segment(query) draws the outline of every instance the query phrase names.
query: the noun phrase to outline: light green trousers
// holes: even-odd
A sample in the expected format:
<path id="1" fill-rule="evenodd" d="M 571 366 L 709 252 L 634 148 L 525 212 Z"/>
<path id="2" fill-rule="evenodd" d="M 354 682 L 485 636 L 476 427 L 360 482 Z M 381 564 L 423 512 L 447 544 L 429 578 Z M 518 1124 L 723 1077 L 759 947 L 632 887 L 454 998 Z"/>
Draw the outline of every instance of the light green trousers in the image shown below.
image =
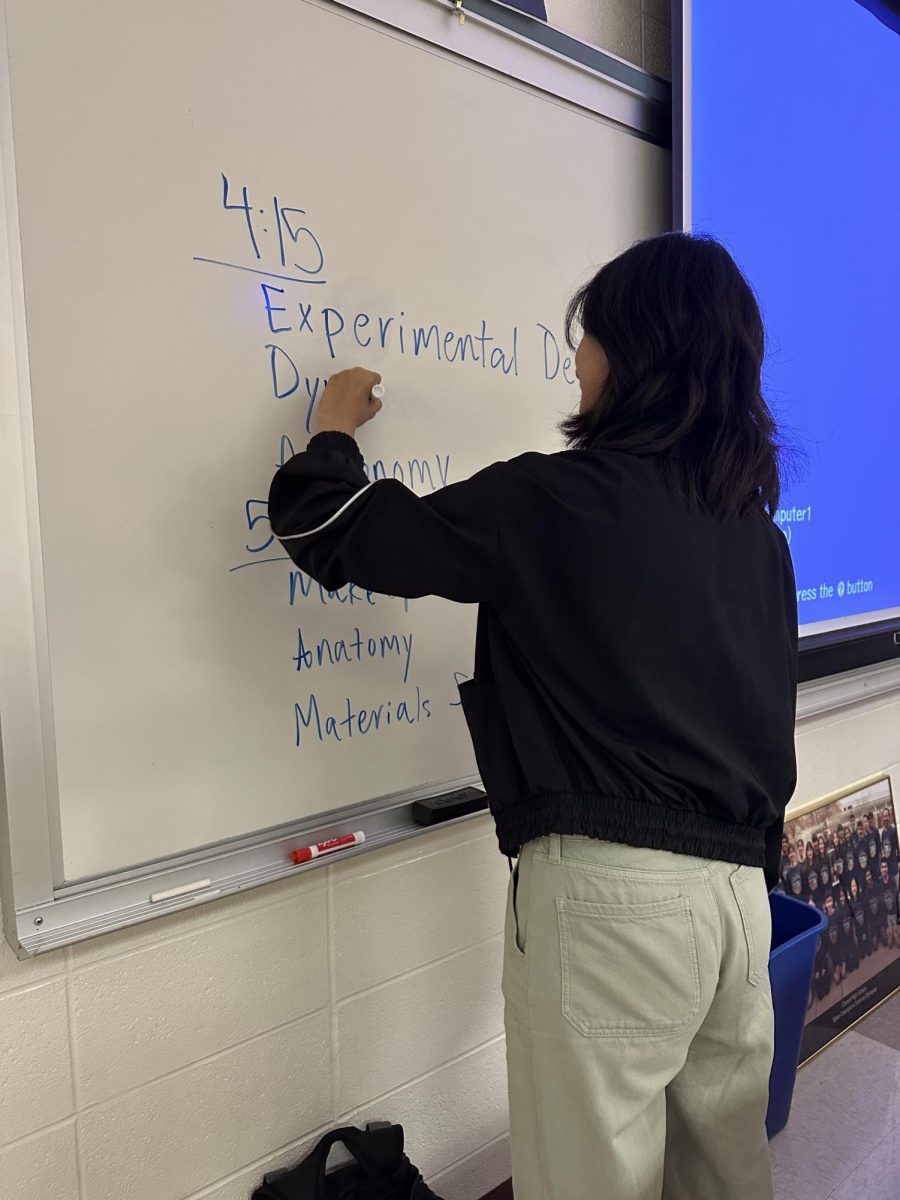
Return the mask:
<path id="1" fill-rule="evenodd" d="M 509 885 L 503 982 L 505 1001 L 514 1192 L 518 1200 L 770 1200 L 773 1194 L 764 1120 L 773 1047 L 773 1016 L 767 966 L 771 935 L 769 903 L 762 870 L 588 839 L 553 836 L 526 845 Z"/>

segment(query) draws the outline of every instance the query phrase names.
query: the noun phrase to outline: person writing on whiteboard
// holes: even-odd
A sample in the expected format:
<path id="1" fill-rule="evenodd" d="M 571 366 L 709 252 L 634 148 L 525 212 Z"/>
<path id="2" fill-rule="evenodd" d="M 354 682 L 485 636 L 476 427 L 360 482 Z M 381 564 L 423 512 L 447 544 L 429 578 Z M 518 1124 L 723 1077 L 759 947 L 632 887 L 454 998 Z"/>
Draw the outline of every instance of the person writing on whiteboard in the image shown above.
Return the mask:
<path id="1" fill-rule="evenodd" d="M 772 1194 L 765 1125 L 774 1025 L 767 969 L 770 940 L 769 890 L 779 879 L 784 810 L 795 785 L 796 595 L 788 544 L 773 519 L 779 499 L 781 454 L 776 427 L 759 387 L 765 336 L 754 294 L 726 250 L 713 239 L 670 233 L 637 244 L 606 266 L 572 299 L 566 319 L 569 342 L 581 331 L 575 359 L 582 405 L 563 425 L 569 449 L 557 454 L 527 453 L 421 499 L 393 479 L 369 483 L 354 435 L 380 410 L 370 393 L 380 376 L 358 368 L 332 375 L 318 413 L 318 435 L 276 474 L 270 493 L 271 526 L 294 562 L 330 590 L 347 584 L 410 598 L 432 594 L 479 606 L 474 678 L 459 689 L 503 854 L 519 858 L 509 888 L 504 979 L 514 1190 L 519 1200 L 767 1200 Z"/>

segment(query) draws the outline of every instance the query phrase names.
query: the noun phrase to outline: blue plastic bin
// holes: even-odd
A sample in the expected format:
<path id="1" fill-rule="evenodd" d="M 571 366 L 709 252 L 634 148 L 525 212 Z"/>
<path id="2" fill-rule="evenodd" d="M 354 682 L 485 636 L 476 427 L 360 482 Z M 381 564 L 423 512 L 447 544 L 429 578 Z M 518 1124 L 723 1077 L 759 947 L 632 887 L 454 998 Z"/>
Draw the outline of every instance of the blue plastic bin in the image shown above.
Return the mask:
<path id="1" fill-rule="evenodd" d="M 772 1137 L 786 1125 L 790 1111 L 819 936 L 827 926 L 827 917 L 816 908 L 778 892 L 769 894 L 772 919 L 772 947 L 769 960 L 769 968 L 775 1020 L 774 1057 L 769 1086 L 769 1102 L 766 1121 L 768 1136 Z"/>

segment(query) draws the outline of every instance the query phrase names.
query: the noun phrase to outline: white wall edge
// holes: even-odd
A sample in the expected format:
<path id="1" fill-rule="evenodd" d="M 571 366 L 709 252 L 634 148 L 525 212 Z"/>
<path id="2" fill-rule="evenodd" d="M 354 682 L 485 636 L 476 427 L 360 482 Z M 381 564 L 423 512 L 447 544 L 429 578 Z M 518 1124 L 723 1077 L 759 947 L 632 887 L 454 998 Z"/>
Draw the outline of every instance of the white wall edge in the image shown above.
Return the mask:
<path id="1" fill-rule="evenodd" d="M 900 662 L 895 661 L 878 667 L 869 667 L 839 675 L 815 680 L 801 684 L 798 690 L 797 719 L 799 723 L 821 714 L 884 695 L 900 694 Z"/>

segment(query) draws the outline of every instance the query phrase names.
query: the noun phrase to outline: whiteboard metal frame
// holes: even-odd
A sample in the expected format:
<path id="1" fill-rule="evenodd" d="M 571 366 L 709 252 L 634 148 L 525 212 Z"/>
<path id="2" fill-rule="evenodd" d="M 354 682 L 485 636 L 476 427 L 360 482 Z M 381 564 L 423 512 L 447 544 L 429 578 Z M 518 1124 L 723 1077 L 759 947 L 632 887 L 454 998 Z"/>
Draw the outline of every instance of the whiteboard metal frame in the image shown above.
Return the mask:
<path id="1" fill-rule="evenodd" d="M 0 558 L 0 741 L 0 885 L 7 939 L 23 959 L 320 866 L 321 859 L 299 869 L 290 863 L 290 849 L 364 828 L 366 845 L 340 854 L 341 859 L 428 831 L 412 820 L 413 801 L 479 782 L 473 777 L 323 812 L 314 817 L 85 880 L 60 883 L 63 875 L 55 766 L 49 642 L 46 615 L 15 171 L 5 4 L 0 0 L 0 75 L 2 203 L 0 217 L 0 507 L 3 517 L 4 551 Z M 303 0 L 349 19 L 431 44 L 496 76 L 593 114 L 638 137 L 664 146 L 670 144 L 668 85 L 626 63 L 517 13 L 466 0 L 467 21 L 461 27 L 448 0 Z M 154 902 L 151 895 L 189 889 Z"/>
<path id="2" fill-rule="evenodd" d="M 5 925 L 14 942 L 16 911 L 44 902 L 53 895 L 53 861 L 59 845 L 46 769 L 46 741 L 52 736 L 47 628 L 43 599 L 43 579 L 23 285 L 14 166 L 12 118 L 4 7 L 0 41 L 2 72 L 0 76 L 0 171 L 2 175 L 2 212 L 0 216 L 0 371 L 0 501 L 6 545 L 0 560 L 0 655 L 5 666 L 0 683 L 0 848 L 4 855 L 0 873 Z"/>
<path id="3" fill-rule="evenodd" d="M 671 85 L 637 66 L 517 10 L 481 0 L 464 0 L 465 21 L 461 23 L 453 0 L 336 0 L 326 4 L 311 0 L 324 8 L 336 5 L 373 19 L 377 24 L 388 25 L 445 50 L 583 108 L 661 146 L 672 147 Z"/>

